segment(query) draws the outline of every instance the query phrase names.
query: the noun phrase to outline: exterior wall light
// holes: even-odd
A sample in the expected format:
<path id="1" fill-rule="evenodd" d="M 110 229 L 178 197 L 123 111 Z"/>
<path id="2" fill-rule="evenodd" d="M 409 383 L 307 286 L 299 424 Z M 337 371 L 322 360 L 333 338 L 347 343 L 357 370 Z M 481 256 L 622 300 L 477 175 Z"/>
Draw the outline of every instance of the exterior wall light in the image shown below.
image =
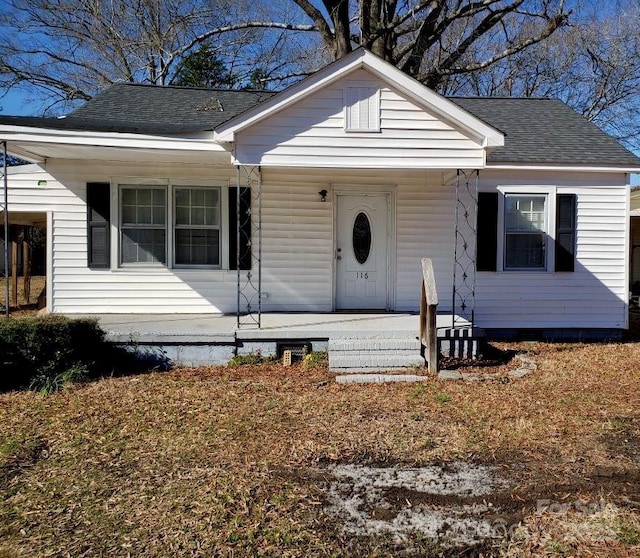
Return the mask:
<path id="1" fill-rule="evenodd" d="M 318 192 L 318 194 L 320 196 L 320 200 L 323 202 L 326 202 L 328 191 L 325 189 L 322 190 Z"/>

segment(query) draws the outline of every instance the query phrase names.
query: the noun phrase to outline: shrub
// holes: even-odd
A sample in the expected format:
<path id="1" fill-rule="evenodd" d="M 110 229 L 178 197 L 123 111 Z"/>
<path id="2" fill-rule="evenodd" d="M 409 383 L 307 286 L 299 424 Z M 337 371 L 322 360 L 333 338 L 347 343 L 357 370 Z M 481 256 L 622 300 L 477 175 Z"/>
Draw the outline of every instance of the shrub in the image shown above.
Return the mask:
<path id="1" fill-rule="evenodd" d="M 97 321 L 92 319 L 71 319 L 59 316 L 47 316 L 0 320 L 0 389 L 4 390 L 28 387 L 45 391 L 54 391 L 67 381 L 75 381 L 97 376 L 102 364 L 112 361 L 113 353 L 111 345 L 105 341 L 105 334 L 98 326 Z"/>

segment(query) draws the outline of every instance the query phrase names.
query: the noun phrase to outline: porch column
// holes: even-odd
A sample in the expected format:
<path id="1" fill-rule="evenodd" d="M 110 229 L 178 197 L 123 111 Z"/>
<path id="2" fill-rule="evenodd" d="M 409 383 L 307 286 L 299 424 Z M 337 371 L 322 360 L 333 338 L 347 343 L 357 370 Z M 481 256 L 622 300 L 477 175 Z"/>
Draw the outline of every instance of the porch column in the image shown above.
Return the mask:
<path id="1" fill-rule="evenodd" d="M 456 175 L 455 190 L 454 253 L 452 311 L 452 328 L 470 324 L 473 329 L 475 314 L 476 262 L 477 210 L 479 173 L 479 169 L 466 170 L 458 169 Z"/>
<path id="2" fill-rule="evenodd" d="M 262 194 L 261 171 L 259 166 L 237 165 L 236 210 L 236 259 L 237 281 L 237 328 L 261 328 L 261 294 L 262 290 L 261 273 L 262 255 L 261 251 L 262 227 Z"/>

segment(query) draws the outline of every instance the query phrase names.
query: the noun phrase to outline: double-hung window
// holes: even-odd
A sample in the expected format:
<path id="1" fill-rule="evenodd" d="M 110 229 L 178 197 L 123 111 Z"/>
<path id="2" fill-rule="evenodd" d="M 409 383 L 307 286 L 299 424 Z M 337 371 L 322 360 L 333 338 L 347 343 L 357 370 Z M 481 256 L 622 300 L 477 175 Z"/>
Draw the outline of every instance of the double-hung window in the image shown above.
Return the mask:
<path id="1" fill-rule="evenodd" d="M 121 266 L 140 265 L 169 265 L 179 267 L 221 267 L 222 222 L 222 187 L 173 185 L 168 183 L 164 185 L 140 185 L 120 184 L 118 191 L 118 209 L 120 217 L 120 241 L 119 262 Z"/>
<path id="2" fill-rule="evenodd" d="M 519 269 L 546 270 L 547 216 L 546 203 L 547 199 L 545 195 L 526 195 L 506 194 L 504 201 L 504 270 Z"/>
<path id="3" fill-rule="evenodd" d="M 478 271 L 513 271 L 517 272 L 532 271 L 574 272 L 577 260 L 578 208 L 578 196 L 567 189 L 560 190 L 554 186 L 528 186 L 524 193 L 524 187 L 508 186 L 499 188 L 495 191 L 478 192 L 476 262 Z"/>
<path id="4" fill-rule="evenodd" d="M 166 240 L 167 236 L 167 192 L 165 187 L 134 186 L 124 185 L 120 187 L 121 249 L 120 263 L 124 265 L 129 264 L 164 264 L 167 260 Z"/>
<path id="5" fill-rule="evenodd" d="M 218 188 L 174 187 L 174 264 L 180 266 L 184 265 L 193 266 L 220 266 L 220 258 L 221 192 Z"/>

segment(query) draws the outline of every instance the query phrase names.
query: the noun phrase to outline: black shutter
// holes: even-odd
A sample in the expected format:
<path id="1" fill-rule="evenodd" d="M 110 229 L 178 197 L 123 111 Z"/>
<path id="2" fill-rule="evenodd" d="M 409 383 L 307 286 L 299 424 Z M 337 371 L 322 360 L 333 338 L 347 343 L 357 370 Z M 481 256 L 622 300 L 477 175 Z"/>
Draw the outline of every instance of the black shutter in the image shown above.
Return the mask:
<path id="1" fill-rule="evenodd" d="M 478 271 L 496 271 L 497 267 L 498 213 L 498 192 L 480 192 L 478 196 L 477 221 L 477 230 L 476 265 Z"/>
<path id="2" fill-rule="evenodd" d="M 251 217 L 250 213 L 251 205 L 251 189 L 245 187 L 240 189 L 240 211 L 241 219 L 240 242 L 240 270 L 250 270 L 252 257 L 250 248 L 251 234 Z M 229 270 L 237 270 L 237 258 L 238 254 L 237 237 L 237 187 L 229 187 L 229 201 L 228 205 L 229 209 L 228 221 L 229 225 Z"/>
<path id="3" fill-rule="evenodd" d="M 88 267 L 94 269 L 106 269 L 110 268 L 110 183 L 87 183 L 87 217 Z"/>
<path id="4" fill-rule="evenodd" d="M 577 196 L 574 194 L 558 194 L 556 197 L 556 229 L 555 252 L 555 271 L 560 272 L 574 272 L 576 230 L 576 214 Z"/>

